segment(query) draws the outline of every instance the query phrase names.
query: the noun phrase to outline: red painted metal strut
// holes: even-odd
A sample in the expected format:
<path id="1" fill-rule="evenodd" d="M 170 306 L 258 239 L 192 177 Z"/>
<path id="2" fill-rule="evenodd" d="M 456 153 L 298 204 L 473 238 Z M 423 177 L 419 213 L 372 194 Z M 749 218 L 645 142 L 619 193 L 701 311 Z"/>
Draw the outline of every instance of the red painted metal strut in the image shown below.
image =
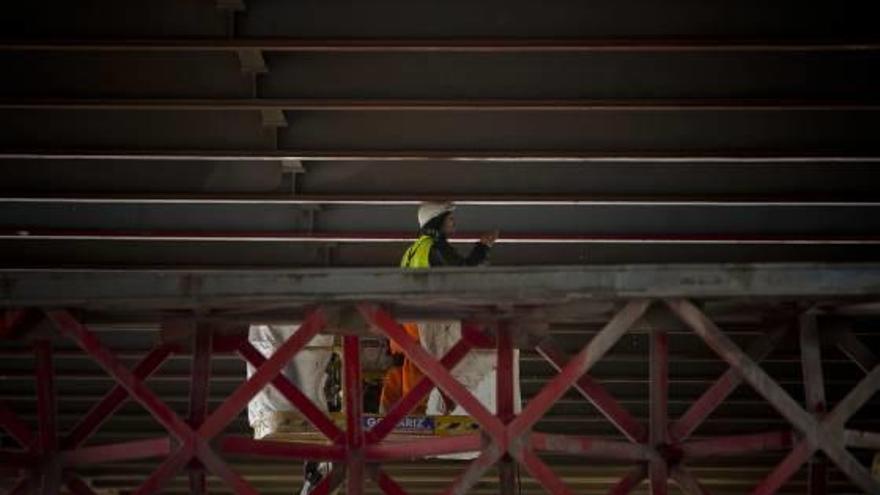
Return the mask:
<path id="1" fill-rule="evenodd" d="M 668 370 L 669 365 L 668 356 L 668 334 L 664 330 L 654 329 L 650 337 L 650 442 L 655 449 L 662 450 L 668 443 L 668 391 L 669 387 Z M 668 492 L 669 466 L 666 458 L 660 456 L 650 462 L 649 469 L 651 495 L 666 495 Z"/>
<path id="2" fill-rule="evenodd" d="M 347 484 L 346 495 L 361 495 L 363 491 L 365 468 L 363 450 L 364 445 L 363 420 L 363 407 L 362 384 L 360 364 L 360 339 L 356 336 L 345 336 L 343 340 L 344 374 L 343 384 L 344 388 L 344 399 L 346 418 L 347 474 L 348 483 Z"/>
<path id="3" fill-rule="evenodd" d="M 624 408 L 617 401 L 602 385 L 587 374 L 585 374 L 575 383 L 574 388 L 591 403 L 630 440 L 634 442 L 645 442 L 647 438 L 647 433 L 644 427 Z M 563 369 L 569 360 L 560 347 L 552 338 L 547 337 L 536 348 L 537 352 L 554 367 L 557 371 Z"/>
<path id="4" fill-rule="evenodd" d="M 57 419 L 57 408 L 52 357 L 52 344 L 47 340 L 38 340 L 35 344 L 37 371 L 37 405 L 39 425 L 39 452 L 43 455 L 42 470 L 39 493 L 43 495 L 54 495 L 59 493 L 61 485 L 61 464 L 58 456 Z"/>
<path id="5" fill-rule="evenodd" d="M 81 445 L 107 420 L 122 406 L 129 396 L 125 388 L 120 385 L 117 385 L 97 403 L 89 411 L 72 429 L 61 442 L 62 447 L 66 449 L 72 449 Z M 172 345 L 164 344 L 153 349 L 133 368 L 132 373 L 137 379 L 144 380 L 159 368 L 172 353 L 174 349 Z"/>
<path id="6" fill-rule="evenodd" d="M 496 414 L 505 425 L 509 424 L 515 416 L 514 407 L 514 353 L 511 333 L 507 321 L 499 324 L 497 339 L 496 399 L 497 409 Z M 517 488 L 516 468 L 509 455 L 504 455 L 501 460 L 498 467 L 499 483 L 501 495 L 515 495 Z"/>
<path id="7" fill-rule="evenodd" d="M 401 420 L 419 404 L 423 398 L 429 394 L 433 387 L 433 383 L 428 376 L 423 375 L 415 386 L 391 408 L 384 418 L 366 432 L 366 441 L 371 444 L 377 443 L 387 436 Z M 471 343 L 463 338 L 452 347 L 441 360 L 440 363 L 446 370 L 450 370 L 467 355 L 471 348 Z"/>
<path id="8" fill-rule="evenodd" d="M 32 444 L 33 440 L 32 434 L 28 426 L 22 421 L 18 417 L 14 412 L 0 401 L 0 429 L 4 430 L 21 446 L 27 448 Z"/>
<path id="9" fill-rule="evenodd" d="M 295 386 L 282 374 L 277 374 L 271 381 L 272 386 L 297 408 L 300 413 L 320 432 L 333 442 L 337 443 L 341 442 L 343 433 L 330 418 L 302 392 Z M 238 349 L 239 355 L 247 362 L 257 369 L 261 368 L 267 360 L 250 342 L 242 341 Z"/>

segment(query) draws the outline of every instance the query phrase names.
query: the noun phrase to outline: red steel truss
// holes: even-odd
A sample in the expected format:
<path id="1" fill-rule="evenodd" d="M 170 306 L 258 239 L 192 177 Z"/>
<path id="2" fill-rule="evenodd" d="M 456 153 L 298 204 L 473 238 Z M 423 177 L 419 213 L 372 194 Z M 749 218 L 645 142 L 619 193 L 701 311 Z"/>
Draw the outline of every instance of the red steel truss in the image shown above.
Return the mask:
<path id="1" fill-rule="evenodd" d="M 786 326 L 770 329 L 743 351 L 690 300 L 640 300 L 629 300 L 576 355 L 567 357 L 552 337 L 542 336 L 534 347 L 559 372 L 516 414 L 514 406 L 514 346 L 521 341 L 509 319 L 491 323 L 485 332 L 468 325 L 461 340 L 438 360 L 410 338 L 388 310 L 374 304 L 357 304 L 359 314 L 375 332 L 394 340 L 425 374 L 420 383 L 372 428 L 364 430 L 360 357 L 361 330 L 342 328 L 346 425 L 341 428 L 281 373 L 283 367 L 317 334 L 330 325 L 325 309 L 311 309 L 296 332 L 266 359 L 244 337 L 216 334 L 208 324 L 197 324 L 192 332 L 192 376 L 188 418 L 180 417 L 143 383 L 172 353 L 187 352 L 181 344 L 161 343 L 130 369 L 68 310 L 47 310 L 44 315 L 59 334 L 72 340 L 113 378 L 116 384 L 73 428 L 61 435 L 57 428 L 52 345 L 53 336 L 43 332 L 32 342 L 36 360 L 38 428 L 34 431 L 0 402 L 0 426 L 21 448 L 0 450 L 1 476 L 13 473 L 20 476 L 10 493 L 59 494 L 62 485 L 75 495 L 96 493 L 76 473 L 78 466 L 133 459 L 157 459 L 157 467 L 135 493 L 156 494 L 173 478 L 185 471 L 193 494 L 206 494 L 205 476 L 209 471 L 224 481 L 236 494 L 255 494 L 259 492 L 227 463 L 222 454 L 333 461 L 333 471 L 315 488 L 315 494 L 329 494 L 344 483 L 348 495 L 361 494 L 368 477 L 387 495 L 402 495 L 408 492 L 382 468 L 382 463 L 473 451 L 480 453 L 441 493 L 466 494 L 496 464 L 501 494 L 512 495 L 517 489 L 516 469 L 524 469 L 552 495 L 574 493 L 539 454 L 553 453 L 631 463 L 634 468 L 610 488 L 609 495 L 625 495 L 646 480 L 652 494 L 667 494 L 670 479 L 687 495 L 711 493 L 688 468 L 688 460 L 722 456 L 745 456 L 763 451 L 790 452 L 751 492 L 755 495 L 775 494 L 804 464 L 809 465 L 809 494 L 820 495 L 826 492 L 826 462 L 832 463 L 865 493 L 880 493 L 880 484 L 846 447 L 880 448 L 880 433 L 846 430 L 845 422 L 880 389 L 880 360 L 849 331 L 837 327 L 829 338 L 867 374 L 841 401 L 829 409 L 826 405 L 816 313 L 806 311 L 798 322 L 807 407 L 803 407 L 758 365 L 791 329 Z M 639 321 L 645 319 L 648 309 L 671 311 L 730 366 L 680 418 L 670 418 L 667 410 L 669 357 L 667 332 L 662 325 L 650 325 L 650 409 L 648 425 L 642 425 L 588 372 Z M 262 388 L 272 385 L 328 440 L 325 444 L 255 439 L 222 433 Z M 792 430 L 692 439 L 691 434 L 744 381 L 791 423 Z M 435 386 L 467 411 L 481 427 L 480 433 L 449 437 L 416 438 L 392 443 L 385 440 L 395 427 Z M 627 441 L 534 432 L 532 428 L 571 387 L 594 405 L 623 435 Z M 167 437 L 88 447 L 82 446 L 128 399 L 139 403 L 168 431 Z M 489 411 L 449 372 L 472 348 L 495 348 L 498 357 L 497 412 Z M 236 353 L 256 371 L 213 411 L 208 408 L 211 356 L 216 353 Z M 38 311 L 8 311 L 0 334 L 10 336 Z"/>

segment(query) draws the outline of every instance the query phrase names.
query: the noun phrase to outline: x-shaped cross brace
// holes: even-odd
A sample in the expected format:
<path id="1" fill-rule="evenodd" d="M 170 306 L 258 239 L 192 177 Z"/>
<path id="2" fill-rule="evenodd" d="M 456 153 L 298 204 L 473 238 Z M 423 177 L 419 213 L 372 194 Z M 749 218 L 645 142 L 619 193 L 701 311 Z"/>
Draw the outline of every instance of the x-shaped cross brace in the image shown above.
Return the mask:
<path id="1" fill-rule="evenodd" d="M 295 334 L 283 344 L 251 378 L 235 390 L 198 428 L 194 429 L 182 419 L 109 351 L 90 330 L 79 322 L 67 311 L 48 311 L 47 316 L 63 334 L 70 338 L 87 353 L 109 374 L 171 434 L 178 439 L 180 445 L 174 453 L 164 461 L 138 489 L 134 494 L 143 495 L 156 493 L 188 463 L 196 459 L 206 468 L 222 479 L 239 494 L 257 494 L 256 490 L 239 475 L 214 451 L 209 442 L 229 424 L 247 404 L 250 399 L 277 376 L 290 359 L 316 335 L 327 323 L 320 309 L 310 313 Z"/>
<path id="2" fill-rule="evenodd" d="M 787 477 L 785 473 L 794 471 L 813 454 L 816 448 L 820 449 L 858 486 L 867 493 L 880 493 L 880 485 L 862 465 L 847 451 L 843 442 L 842 426 L 852 413 L 859 409 L 880 387 L 880 367 L 875 367 L 824 420 L 818 420 L 801 406 L 692 303 L 684 300 L 667 300 L 666 304 L 723 359 L 729 363 L 746 381 L 806 437 L 804 441 L 800 442 L 777 468 L 779 475 L 759 485 L 752 493 L 756 494 L 773 493 L 776 485 L 783 483 Z"/>
<path id="3" fill-rule="evenodd" d="M 10 490 L 10 494 L 36 493 L 57 494 L 63 482 L 72 493 L 79 495 L 94 495 L 93 489 L 67 468 L 110 461 L 131 460 L 167 455 L 170 450 L 170 440 L 166 437 L 86 447 L 81 446 L 106 417 L 97 417 L 94 412 L 110 415 L 124 400 L 127 394 L 118 395 L 115 390 L 102 400 L 72 431 L 66 438 L 59 442 L 57 436 L 56 413 L 51 344 L 48 340 L 36 340 L 35 345 L 37 364 L 37 397 L 39 421 L 39 435 L 32 434 L 29 429 L 11 410 L 0 404 L 0 424 L 26 451 L 0 451 L 1 463 L 6 465 L 32 469 L 36 466 L 42 472 L 40 477 L 24 477 Z M 147 368 L 162 362 L 170 351 L 162 350 L 153 351 L 144 361 Z"/>
<path id="4" fill-rule="evenodd" d="M 361 305 L 361 312 L 367 320 L 399 345 L 405 354 L 446 394 L 469 413 L 481 426 L 490 443 L 444 493 L 451 494 L 464 493 L 481 479 L 486 471 L 508 454 L 523 466 L 551 493 L 571 493 L 569 489 L 535 453 L 528 440 L 531 428 L 567 390 L 589 370 L 643 314 L 650 304 L 649 300 L 630 303 L 613 318 L 594 339 L 564 367 L 560 373 L 543 388 L 513 420 L 506 424 L 488 410 L 462 385 L 451 374 L 446 367 L 406 334 L 405 330 L 385 311 L 375 306 Z M 393 486 L 393 481 L 380 473 L 377 477 L 381 486 Z M 404 493 L 392 488 L 385 493 Z"/>

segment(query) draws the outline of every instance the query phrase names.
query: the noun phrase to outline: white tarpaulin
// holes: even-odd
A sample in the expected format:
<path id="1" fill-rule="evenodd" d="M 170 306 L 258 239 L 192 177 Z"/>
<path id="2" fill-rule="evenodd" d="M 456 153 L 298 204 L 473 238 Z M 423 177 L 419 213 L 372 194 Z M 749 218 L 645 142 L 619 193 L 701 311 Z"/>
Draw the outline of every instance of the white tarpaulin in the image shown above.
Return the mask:
<path id="1" fill-rule="evenodd" d="M 321 410 L 327 410 L 324 386 L 327 378 L 326 369 L 331 358 L 333 341 L 333 335 L 317 335 L 284 367 L 282 373 L 295 385 Z M 292 413 L 297 409 L 271 386 L 267 386 L 250 401 L 248 407 L 249 422 L 255 433 L 255 438 L 259 439 L 272 432 L 279 413 Z M 251 325 L 248 339 L 265 357 L 269 358 L 282 343 L 298 329 L 299 325 Z M 246 376 L 250 377 L 254 373 L 254 368 L 248 363 Z"/>
<path id="2" fill-rule="evenodd" d="M 452 371 L 452 375 L 461 383 L 492 413 L 496 413 L 496 381 L 497 357 L 494 350 L 472 350 Z M 421 344 L 435 357 L 441 357 L 461 339 L 461 321 L 449 320 L 447 321 L 418 321 Z M 426 415 L 453 415 L 470 416 L 459 404 L 452 411 L 448 410 L 440 392 L 435 387 L 430 394 L 426 408 Z M 521 395 L 519 375 L 519 351 L 515 349 L 513 358 L 514 411 L 518 413 L 521 409 Z M 475 458 L 478 453 L 466 453 L 440 456 L 444 458 L 463 459 Z"/>

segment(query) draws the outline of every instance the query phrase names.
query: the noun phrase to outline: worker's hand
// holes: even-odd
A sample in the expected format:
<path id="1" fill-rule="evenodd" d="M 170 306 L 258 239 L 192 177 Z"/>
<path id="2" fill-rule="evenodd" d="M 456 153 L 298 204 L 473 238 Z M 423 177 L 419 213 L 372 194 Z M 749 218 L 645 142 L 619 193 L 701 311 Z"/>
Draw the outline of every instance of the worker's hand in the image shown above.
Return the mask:
<path id="1" fill-rule="evenodd" d="M 481 243 L 489 247 L 493 246 L 495 242 L 499 236 L 499 232 L 500 231 L 496 230 L 491 232 L 483 234 L 480 239 L 480 243 Z"/>

